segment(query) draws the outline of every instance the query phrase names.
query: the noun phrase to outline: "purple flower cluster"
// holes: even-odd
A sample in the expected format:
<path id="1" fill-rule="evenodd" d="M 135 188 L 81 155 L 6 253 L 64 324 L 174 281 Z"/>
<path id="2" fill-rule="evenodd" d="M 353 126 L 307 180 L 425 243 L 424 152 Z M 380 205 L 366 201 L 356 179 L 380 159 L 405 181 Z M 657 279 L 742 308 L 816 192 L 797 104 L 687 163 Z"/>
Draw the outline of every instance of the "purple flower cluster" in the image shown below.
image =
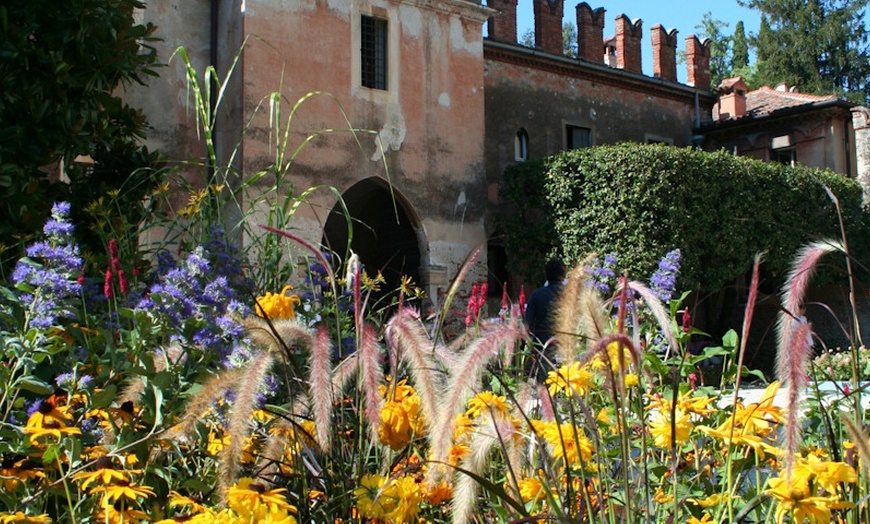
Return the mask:
<path id="1" fill-rule="evenodd" d="M 604 296 L 609 296 L 616 281 L 615 267 L 617 263 L 617 259 L 615 255 L 611 253 L 605 255 L 603 261 L 597 257 L 585 268 L 586 272 L 589 277 L 588 284 L 600 292 Z"/>
<path id="2" fill-rule="evenodd" d="M 322 299 L 323 294 L 330 286 L 328 279 L 328 270 L 318 261 L 309 265 L 307 273 L 305 277 L 305 286 L 306 290 L 299 296 L 303 301 L 312 302 Z M 323 252 L 324 257 L 331 262 L 331 255 L 327 252 Z"/>
<path id="3" fill-rule="evenodd" d="M 18 262 L 11 275 L 11 280 L 19 291 L 19 299 L 27 306 L 30 313 L 29 324 L 32 328 L 46 329 L 56 324 L 59 318 L 70 318 L 75 315 L 69 299 L 79 296 L 81 288 L 78 278 L 82 269 L 82 261 L 77 247 L 72 241 L 73 225 L 68 222 L 70 207 L 69 203 L 61 202 L 53 205 L 50 219 L 44 225 L 45 240 L 36 242 L 27 247 L 27 258 Z"/>
<path id="4" fill-rule="evenodd" d="M 674 249 L 666 254 L 660 261 L 657 269 L 650 278 L 650 287 L 653 293 L 661 300 L 666 303 L 670 300 L 676 288 L 676 281 L 680 267 L 681 253 L 679 249 Z"/>
<path id="5" fill-rule="evenodd" d="M 245 334 L 240 319 L 249 314 L 249 309 L 239 298 L 250 284 L 241 271 L 242 265 L 236 251 L 218 237 L 223 233 L 217 230 L 208 243 L 195 249 L 177 266 L 168 254 L 159 254 L 155 280 L 148 295 L 138 303 L 137 308 L 146 310 L 169 326 L 176 328 L 175 340 L 181 343 L 196 346 L 207 352 L 217 354 L 226 363 L 229 356 L 240 348 L 236 347 Z"/>

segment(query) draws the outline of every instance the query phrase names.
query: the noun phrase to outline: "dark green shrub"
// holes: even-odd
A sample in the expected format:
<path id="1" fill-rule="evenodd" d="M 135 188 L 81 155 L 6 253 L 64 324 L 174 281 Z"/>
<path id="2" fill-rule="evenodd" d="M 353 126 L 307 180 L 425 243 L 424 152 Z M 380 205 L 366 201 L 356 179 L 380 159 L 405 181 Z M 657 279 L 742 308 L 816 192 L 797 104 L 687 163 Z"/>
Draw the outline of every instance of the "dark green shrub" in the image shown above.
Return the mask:
<path id="1" fill-rule="evenodd" d="M 537 163 L 506 169 L 503 196 L 517 204 L 525 216 L 532 213 L 528 208 L 546 201 L 540 214 L 548 218 L 523 225 L 519 215 L 505 231 L 527 252 L 548 252 L 555 243 L 569 263 L 575 263 L 592 251 L 618 253 L 621 268 L 642 280 L 652 273 L 658 260 L 670 249 L 680 248 L 683 255 L 680 280 L 681 289 L 719 290 L 747 271 L 756 252 L 766 251 L 765 268 L 772 277 L 781 277 L 799 246 L 810 240 L 840 236 L 835 206 L 826 194 L 823 183 L 838 197 L 847 222 L 858 236 L 861 219 L 861 187 L 857 182 L 829 171 L 767 163 L 722 152 L 710 153 L 695 149 L 628 143 L 562 152 Z M 552 227 L 555 242 L 543 237 L 545 227 Z M 528 258 L 519 250 L 508 252 L 524 261 Z M 537 187 L 544 191 L 544 198 L 537 196 Z"/>

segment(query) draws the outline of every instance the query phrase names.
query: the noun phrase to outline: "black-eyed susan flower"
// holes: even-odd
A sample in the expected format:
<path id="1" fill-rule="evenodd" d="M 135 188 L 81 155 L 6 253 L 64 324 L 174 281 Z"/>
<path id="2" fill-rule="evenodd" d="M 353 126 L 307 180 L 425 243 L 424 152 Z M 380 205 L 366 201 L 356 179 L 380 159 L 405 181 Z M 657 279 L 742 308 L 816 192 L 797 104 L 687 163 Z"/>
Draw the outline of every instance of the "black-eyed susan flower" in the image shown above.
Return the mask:
<path id="1" fill-rule="evenodd" d="M 31 445 L 38 446 L 45 442 L 40 442 L 44 439 L 49 440 L 59 441 L 63 435 L 81 435 L 81 429 L 71 426 L 67 426 L 55 419 L 42 420 L 41 427 L 36 426 L 25 428 L 25 433 L 30 435 L 29 440 Z"/>
<path id="2" fill-rule="evenodd" d="M 94 471 L 84 471 L 77 473 L 73 476 L 73 480 L 82 482 L 80 487 L 83 491 L 87 489 L 89 485 L 97 481 L 104 486 L 110 485 L 114 482 L 130 482 L 129 472 L 122 469 L 116 469 L 110 456 L 104 456 L 96 460 Z"/>
<path id="3" fill-rule="evenodd" d="M 0 512 L 0 524 L 49 524 L 53 521 L 47 514 L 36 515 L 28 515 L 22 512 L 6 513 Z"/>
<path id="4" fill-rule="evenodd" d="M 240 514 L 250 514 L 259 511 L 262 505 L 270 510 L 276 509 L 288 512 L 295 512 L 296 508 L 287 502 L 283 494 L 286 490 L 282 488 L 274 489 L 268 489 L 264 484 L 253 479 L 245 477 L 240 479 L 237 484 L 229 488 L 227 492 L 227 501 L 230 508 Z"/>
<path id="5" fill-rule="evenodd" d="M 112 503 L 122 501 L 127 501 L 134 502 L 139 499 L 147 499 L 155 494 L 151 487 L 143 485 L 135 485 L 126 480 L 122 480 L 110 485 L 98 486 L 92 488 L 89 493 L 92 494 L 102 494 L 105 502 Z"/>
<path id="6" fill-rule="evenodd" d="M 37 410 L 29 417 L 25 427 L 25 432 L 29 433 L 33 430 L 42 429 L 48 423 L 55 423 L 60 426 L 53 427 L 65 427 L 68 423 L 72 421 L 72 416 L 67 413 L 69 406 L 58 406 L 50 400 L 43 400 L 40 404 Z"/>
<path id="7" fill-rule="evenodd" d="M 0 486 L 5 492 L 9 493 L 15 490 L 22 484 L 33 480 L 45 478 L 45 474 L 41 471 L 31 466 L 28 460 L 14 457 L 4 457 L 0 469 Z"/>

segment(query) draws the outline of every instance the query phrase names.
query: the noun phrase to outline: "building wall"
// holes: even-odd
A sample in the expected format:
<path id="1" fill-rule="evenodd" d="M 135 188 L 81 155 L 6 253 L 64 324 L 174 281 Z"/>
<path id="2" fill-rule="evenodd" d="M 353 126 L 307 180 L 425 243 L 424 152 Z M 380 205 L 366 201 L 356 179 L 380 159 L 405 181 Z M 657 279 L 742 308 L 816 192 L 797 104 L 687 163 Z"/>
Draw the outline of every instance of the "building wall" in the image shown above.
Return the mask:
<path id="1" fill-rule="evenodd" d="M 795 150 L 796 161 L 801 164 L 822 169 L 827 168 L 845 175 L 855 177 L 857 172 L 857 165 L 855 145 L 855 135 L 850 111 L 846 108 L 836 108 L 827 110 L 809 110 L 803 114 L 788 118 L 762 120 L 748 122 L 744 125 L 708 131 L 705 135 L 704 149 L 712 151 L 724 148 L 738 155 L 768 161 L 772 159 L 772 149 L 787 145 Z"/>
<path id="2" fill-rule="evenodd" d="M 286 173 L 298 191 L 325 183 L 343 193 L 362 180 L 377 176 L 388 181 L 415 222 L 420 244 L 424 278 L 428 279 L 430 295 L 445 287 L 469 252 L 486 240 L 483 221 L 486 204 L 483 165 L 484 120 L 482 26 L 488 11 L 480 6 L 459 0 L 433 3 L 419 0 L 382 0 L 345 2 L 322 0 L 290 3 L 278 0 L 248 0 L 245 13 L 244 96 L 245 115 L 252 118 L 245 143 L 244 171 L 251 174 L 275 162 L 275 129 L 270 129 L 268 104 L 263 102 L 273 90 L 281 92 L 282 129 L 295 102 L 317 90 L 328 94 L 314 96 L 300 104 L 290 123 L 288 154 L 313 133 L 326 129 L 358 128 L 356 135 L 344 132 L 321 135 L 307 143 Z M 362 14 L 388 19 L 388 85 L 386 91 L 361 87 L 359 75 L 359 19 Z M 331 191 L 314 192 L 310 205 L 302 207 L 292 224 L 313 242 L 320 242 L 327 213 L 338 201 Z M 484 255 L 470 278 L 481 278 L 486 264 Z M 267 190 L 272 179 L 266 178 L 262 187 Z M 391 206 L 390 200 L 376 205 Z"/>
<path id="3" fill-rule="evenodd" d="M 691 146 L 696 118 L 709 119 L 713 98 L 709 93 L 697 91 L 691 87 L 566 58 L 545 55 L 520 47 L 487 42 L 485 47 L 486 67 L 485 71 L 487 178 L 492 199 L 498 193 L 496 188 L 506 167 L 516 162 L 514 138 L 521 128 L 528 134 L 528 158 L 542 157 L 566 149 L 565 125 L 574 125 L 591 129 L 592 145 L 611 144 L 624 141 L 647 142 L 662 142 L 681 147 Z"/>

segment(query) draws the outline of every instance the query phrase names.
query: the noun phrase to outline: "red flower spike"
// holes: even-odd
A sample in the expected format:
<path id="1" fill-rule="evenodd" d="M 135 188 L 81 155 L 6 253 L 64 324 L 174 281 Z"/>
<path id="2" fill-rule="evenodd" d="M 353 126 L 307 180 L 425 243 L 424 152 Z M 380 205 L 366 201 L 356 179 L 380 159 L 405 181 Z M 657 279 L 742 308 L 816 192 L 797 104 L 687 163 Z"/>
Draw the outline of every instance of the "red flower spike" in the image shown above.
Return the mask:
<path id="1" fill-rule="evenodd" d="M 112 279 L 112 274 L 111 267 L 107 267 L 105 274 L 103 291 L 104 295 L 107 299 L 111 298 L 113 294 Z"/>
<path id="2" fill-rule="evenodd" d="M 506 281 L 503 285 L 503 290 L 501 306 L 501 310 L 507 311 L 508 307 L 508 300 L 507 285 Z"/>
<path id="3" fill-rule="evenodd" d="M 118 270 L 119 287 L 122 295 L 126 295 L 128 291 L 128 284 L 123 270 Z"/>
<path id="4" fill-rule="evenodd" d="M 689 333 L 691 329 L 691 318 L 688 307 L 683 311 L 682 324 L 682 328 L 685 333 Z"/>

